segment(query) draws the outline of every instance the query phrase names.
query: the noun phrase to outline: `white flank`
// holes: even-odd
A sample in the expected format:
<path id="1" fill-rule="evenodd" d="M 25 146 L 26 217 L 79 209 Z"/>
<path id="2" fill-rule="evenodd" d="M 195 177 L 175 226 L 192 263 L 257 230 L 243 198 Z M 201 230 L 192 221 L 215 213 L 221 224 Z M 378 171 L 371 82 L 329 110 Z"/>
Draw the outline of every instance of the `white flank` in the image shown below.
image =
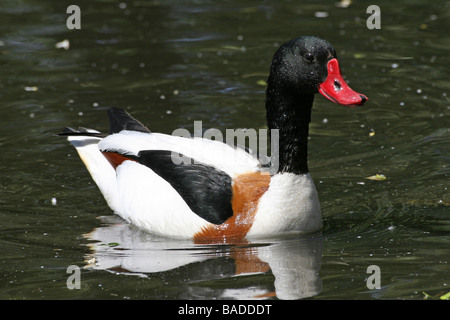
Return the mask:
<path id="1" fill-rule="evenodd" d="M 209 224 L 206 220 L 200 218 L 197 214 L 193 213 L 183 199 L 173 187 L 166 181 L 147 167 L 132 161 L 125 161 L 117 169 L 117 182 L 119 197 L 122 204 L 122 212 L 115 212 L 133 224 L 151 233 L 174 238 L 190 238 L 203 227 Z"/>

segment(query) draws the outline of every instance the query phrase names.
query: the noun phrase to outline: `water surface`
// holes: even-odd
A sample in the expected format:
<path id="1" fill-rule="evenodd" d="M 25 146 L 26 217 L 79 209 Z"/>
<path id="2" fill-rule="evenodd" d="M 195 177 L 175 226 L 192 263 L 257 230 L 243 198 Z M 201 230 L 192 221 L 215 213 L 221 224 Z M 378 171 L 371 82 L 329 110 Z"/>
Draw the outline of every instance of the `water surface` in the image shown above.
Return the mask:
<path id="1" fill-rule="evenodd" d="M 251 1 L 75 1 L 81 7 L 81 30 L 68 30 L 66 25 L 68 1 L 22 1 L 2 1 L 0 8 L 0 104 L 2 112 L 0 142 L 2 153 L 0 164 L 0 298 L 5 299 L 409 299 L 424 299 L 424 291 L 435 300 L 449 291 L 450 199 L 449 194 L 450 122 L 448 50 L 449 46 L 449 1 L 377 1 L 381 9 L 381 30 L 369 30 L 366 25 L 368 1 L 355 1 L 348 7 L 339 7 L 329 1 L 265 1 L 258 4 Z M 310 136 L 310 170 L 318 188 L 324 219 L 324 229 L 317 234 L 217 245 L 195 245 L 190 242 L 156 238 L 124 223 L 113 215 L 72 147 L 54 134 L 67 125 L 107 129 L 106 108 L 124 107 L 154 131 L 169 133 L 178 128 L 193 129 L 193 121 L 201 120 L 205 128 L 265 128 L 264 87 L 272 54 L 283 41 L 304 34 L 315 34 L 335 44 L 343 74 L 353 88 L 371 98 L 363 108 L 352 109 L 338 106 L 318 95 L 315 100 Z M 81 267 L 81 289 L 69 290 L 66 285 L 68 265 Z M 382 288 L 370 290 L 366 285 L 369 265 L 380 266 Z M 59 49 L 54 46 L 67 38 L 70 49 Z M 384 180 L 365 179 L 378 174 L 385 176 Z"/>

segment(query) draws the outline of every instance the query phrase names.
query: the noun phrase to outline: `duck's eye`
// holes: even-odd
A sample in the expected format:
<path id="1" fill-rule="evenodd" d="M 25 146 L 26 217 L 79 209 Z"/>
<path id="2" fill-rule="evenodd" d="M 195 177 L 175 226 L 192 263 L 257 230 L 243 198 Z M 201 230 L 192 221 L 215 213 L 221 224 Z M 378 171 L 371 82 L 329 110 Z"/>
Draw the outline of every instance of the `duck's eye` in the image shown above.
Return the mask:
<path id="1" fill-rule="evenodd" d="M 305 54 L 305 58 L 308 62 L 312 62 L 314 59 L 314 58 L 313 54 L 309 53 L 307 53 Z"/>

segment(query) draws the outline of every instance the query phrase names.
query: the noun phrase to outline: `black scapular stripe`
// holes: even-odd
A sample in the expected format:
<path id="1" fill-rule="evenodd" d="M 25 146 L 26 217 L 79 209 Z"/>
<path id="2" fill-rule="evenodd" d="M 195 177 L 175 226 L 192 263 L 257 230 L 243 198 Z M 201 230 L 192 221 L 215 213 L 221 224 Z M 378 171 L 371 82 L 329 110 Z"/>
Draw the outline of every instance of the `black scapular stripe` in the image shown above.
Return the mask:
<path id="1" fill-rule="evenodd" d="M 210 223 L 221 224 L 233 215 L 232 204 L 232 179 L 227 173 L 208 165 L 194 163 L 192 158 L 183 156 L 183 163 L 177 164 L 172 160 L 172 152 L 167 150 L 146 150 L 139 152 L 135 160 L 148 167 L 165 180 L 180 194 L 192 211 Z M 177 153 L 176 156 L 182 156 Z"/>

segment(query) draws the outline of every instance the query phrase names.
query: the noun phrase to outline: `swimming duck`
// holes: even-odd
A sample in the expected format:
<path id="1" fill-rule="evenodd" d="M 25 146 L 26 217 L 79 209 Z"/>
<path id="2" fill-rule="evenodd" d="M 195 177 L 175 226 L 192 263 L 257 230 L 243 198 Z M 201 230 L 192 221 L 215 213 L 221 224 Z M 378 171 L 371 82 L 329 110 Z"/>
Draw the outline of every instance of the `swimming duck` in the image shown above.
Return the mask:
<path id="1" fill-rule="evenodd" d="M 265 106 L 268 128 L 277 130 L 279 140 L 276 171 L 269 174 L 258 159 L 242 148 L 234 147 L 219 141 L 154 133 L 124 110 L 117 108 L 109 108 L 110 133 L 106 135 L 92 129 L 81 128 L 77 130 L 66 127 L 62 134 L 73 144 L 111 209 L 125 220 L 151 233 L 168 237 L 193 239 L 197 242 L 272 236 L 291 232 L 306 233 L 322 229 L 322 217 L 317 191 L 308 169 L 307 155 L 308 133 L 314 94 L 320 93 L 332 102 L 348 106 L 363 105 L 369 99 L 364 95 L 353 91 L 346 83 L 341 74 L 335 50 L 329 42 L 314 36 L 301 36 L 285 43 L 274 53 L 267 82 Z"/>

